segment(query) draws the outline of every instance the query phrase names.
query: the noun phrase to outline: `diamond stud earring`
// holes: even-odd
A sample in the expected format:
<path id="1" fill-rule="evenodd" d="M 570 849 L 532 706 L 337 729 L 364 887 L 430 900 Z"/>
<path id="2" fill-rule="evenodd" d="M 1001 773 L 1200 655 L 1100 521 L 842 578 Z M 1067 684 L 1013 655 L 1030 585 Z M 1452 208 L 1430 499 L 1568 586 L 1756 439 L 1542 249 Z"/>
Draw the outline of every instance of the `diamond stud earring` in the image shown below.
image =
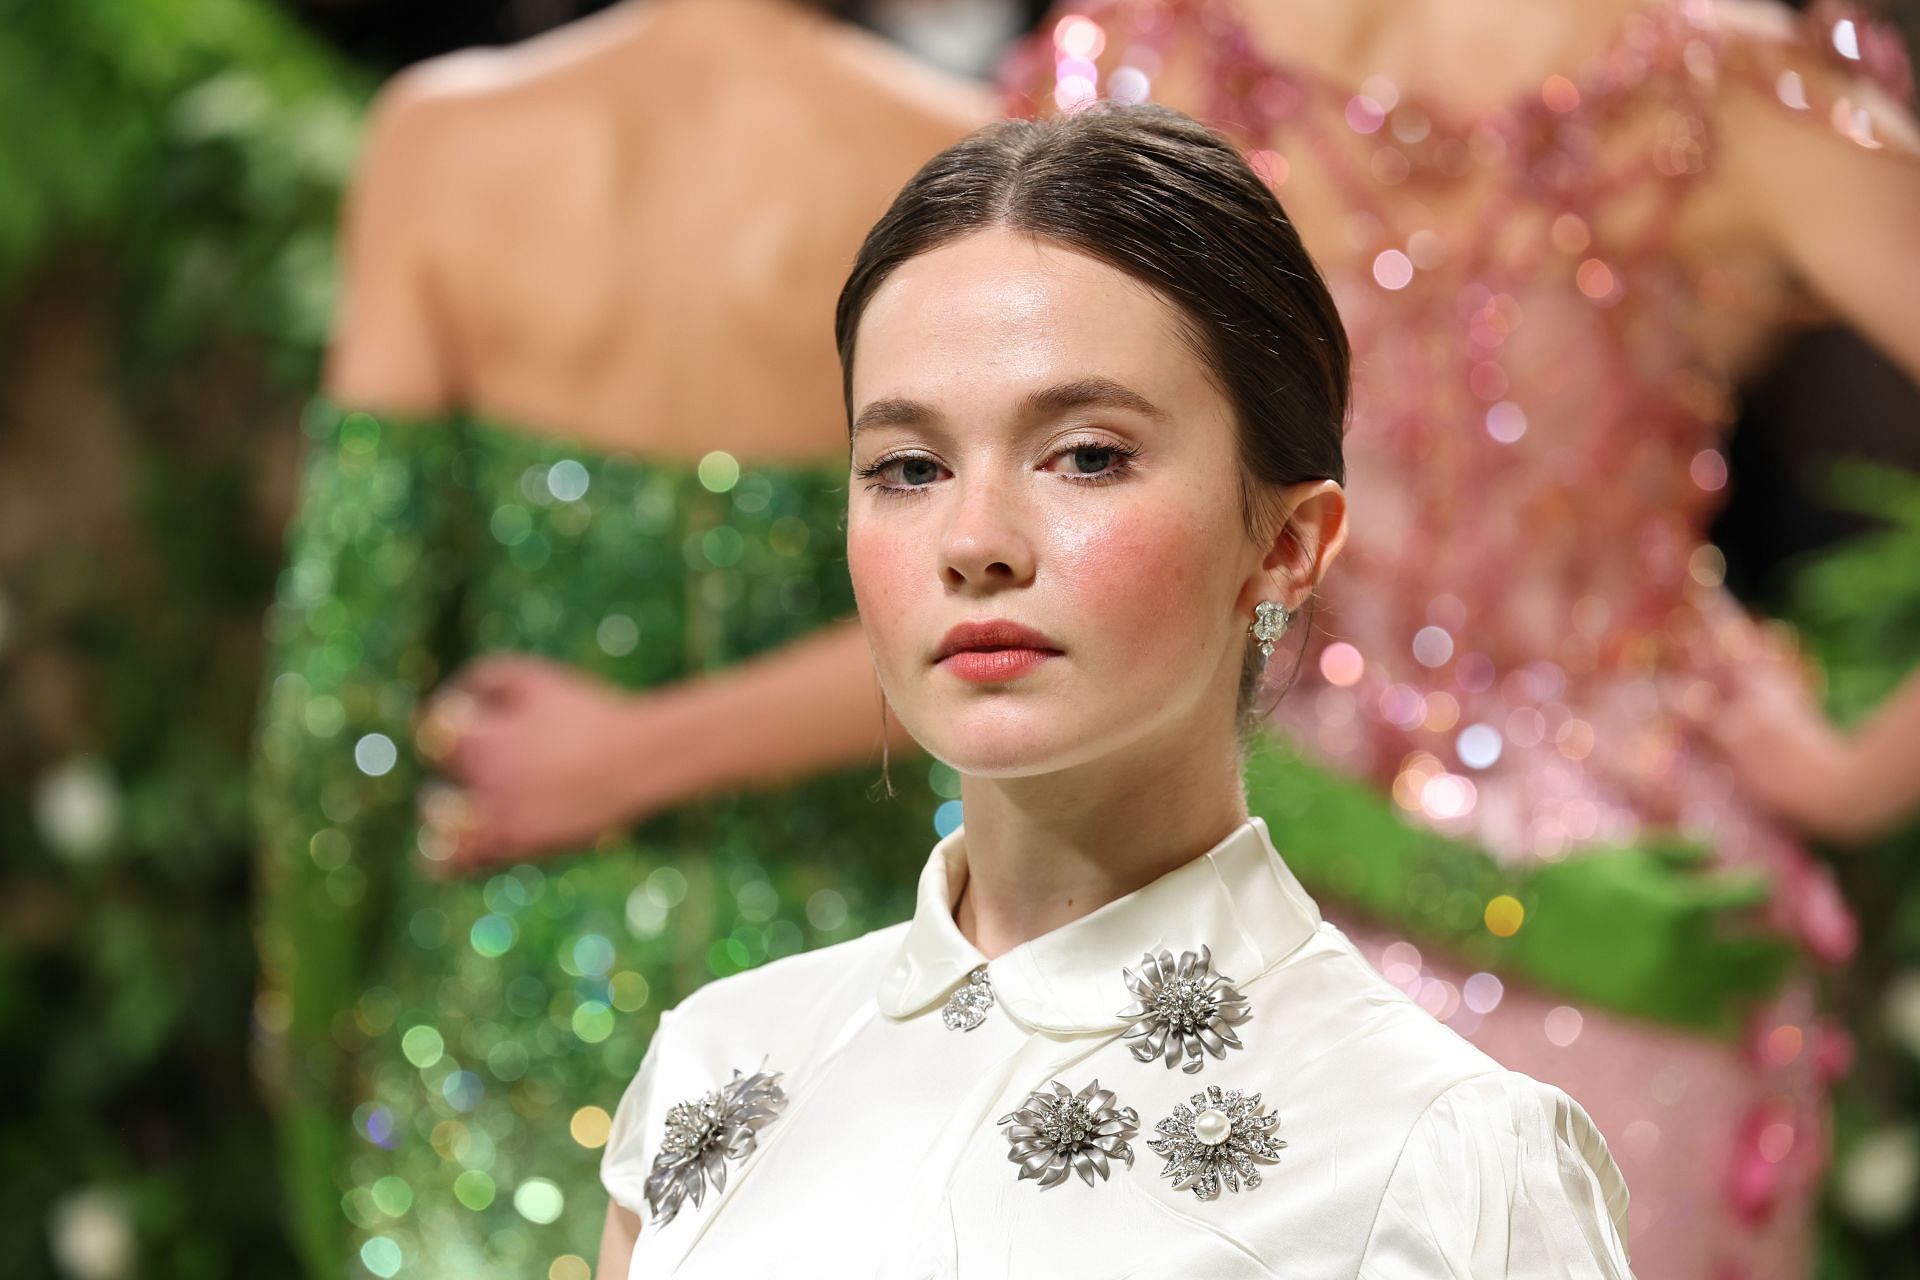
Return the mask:
<path id="1" fill-rule="evenodd" d="M 1279 602 L 1262 600 L 1255 605 L 1255 619 L 1250 626 L 1251 632 L 1259 644 L 1263 659 L 1270 658 L 1276 641 L 1283 635 L 1291 621 L 1294 611 Z"/>

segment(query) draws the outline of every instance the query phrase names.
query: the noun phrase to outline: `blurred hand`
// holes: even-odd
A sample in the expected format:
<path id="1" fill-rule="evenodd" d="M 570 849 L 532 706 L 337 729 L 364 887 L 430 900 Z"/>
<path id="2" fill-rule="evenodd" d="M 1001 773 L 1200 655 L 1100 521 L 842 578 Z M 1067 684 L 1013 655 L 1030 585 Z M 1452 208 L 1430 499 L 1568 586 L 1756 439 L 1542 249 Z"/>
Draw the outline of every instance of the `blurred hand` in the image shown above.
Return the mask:
<path id="1" fill-rule="evenodd" d="M 503 655 L 479 659 L 466 666 L 431 697 L 415 734 L 420 754 L 435 764 L 444 779 L 422 787 L 418 802 L 425 828 L 423 858 L 430 875 L 464 874 L 593 842 L 605 832 L 631 824 L 660 806 L 668 797 L 649 794 L 645 784 L 652 772 L 639 725 L 639 698 L 566 665 L 541 658 Z"/>
<path id="2" fill-rule="evenodd" d="M 1683 690 L 1669 690 L 1669 698 L 1687 724 L 1732 766 L 1740 783 L 1756 803 L 1802 833 L 1844 844 L 1863 838 L 1854 788 L 1858 764 L 1856 742 L 1830 721 L 1816 699 L 1811 674 L 1799 656 L 1776 644 L 1774 652 L 1730 665 L 1717 687 L 1698 680 Z"/>

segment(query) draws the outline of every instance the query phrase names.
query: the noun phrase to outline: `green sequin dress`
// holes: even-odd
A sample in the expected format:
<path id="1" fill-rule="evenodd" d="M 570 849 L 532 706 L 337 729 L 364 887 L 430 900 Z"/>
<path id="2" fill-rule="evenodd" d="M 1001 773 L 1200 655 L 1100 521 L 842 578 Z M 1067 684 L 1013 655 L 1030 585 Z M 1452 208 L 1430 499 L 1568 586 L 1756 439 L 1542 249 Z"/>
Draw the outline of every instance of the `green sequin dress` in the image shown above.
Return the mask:
<path id="1" fill-rule="evenodd" d="M 437 682 L 480 653 L 515 650 L 563 661 L 629 689 L 662 685 L 728 665 L 853 613 L 844 549 L 846 470 L 838 464 L 748 467 L 719 452 L 696 463 L 593 451 L 465 415 L 406 421 L 345 409 L 321 397 L 309 407 L 303 487 L 269 624 L 270 655 L 257 741 L 256 808 L 263 834 L 259 940 L 264 975 L 256 1022 L 265 1075 L 278 1103 L 291 1223 L 314 1276 L 587 1277 L 604 1213 L 595 1148 L 664 1008 L 707 980 L 904 918 L 928 840 L 958 823 L 958 778 L 924 757 L 895 770 L 889 797 L 874 766 L 850 769 L 772 791 L 704 800 L 652 818 L 612 846 L 445 885 L 417 875 L 414 793 L 427 772 L 411 750 L 415 708 Z"/>

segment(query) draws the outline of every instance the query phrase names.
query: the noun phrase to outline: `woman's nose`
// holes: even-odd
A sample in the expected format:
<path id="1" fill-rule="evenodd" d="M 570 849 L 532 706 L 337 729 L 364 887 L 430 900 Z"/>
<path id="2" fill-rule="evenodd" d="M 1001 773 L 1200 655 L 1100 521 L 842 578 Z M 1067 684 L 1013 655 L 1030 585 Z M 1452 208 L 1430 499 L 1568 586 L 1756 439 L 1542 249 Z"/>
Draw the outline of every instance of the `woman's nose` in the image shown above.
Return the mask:
<path id="1" fill-rule="evenodd" d="M 955 481 L 958 496 L 942 535 L 942 574 L 952 586 L 1014 585 L 1032 579 L 1035 560 L 1033 542 L 1027 531 L 1028 515 L 1024 498 L 1013 483 Z"/>

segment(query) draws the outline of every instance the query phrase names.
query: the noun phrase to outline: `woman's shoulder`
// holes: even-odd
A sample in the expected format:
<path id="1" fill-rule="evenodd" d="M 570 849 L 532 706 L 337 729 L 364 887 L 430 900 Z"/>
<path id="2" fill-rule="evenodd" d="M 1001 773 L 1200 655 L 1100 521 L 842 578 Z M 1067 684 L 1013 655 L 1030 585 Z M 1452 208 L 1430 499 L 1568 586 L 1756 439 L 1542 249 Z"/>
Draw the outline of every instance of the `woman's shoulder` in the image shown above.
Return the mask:
<path id="1" fill-rule="evenodd" d="M 1499 1276 L 1559 1275 L 1630 1280 L 1625 1242 L 1627 1188 L 1601 1133 L 1581 1104 L 1559 1087 L 1502 1066 L 1386 979 L 1336 926 L 1324 922 L 1287 967 L 1273 997 L 1316 1012 L 1303 1031 L 1324 1041 L 1320 1067 L 1348 1099 L 1366 1098 L 1365 1135 L 1380 1161 L 1382 1189 L 1361 1275 L 1369 1279 L 1446 1273 Z"/>
<path id="2" fill-rule="evenodd" d="M 1575 1277 L 1579 1280 L 1632 1280 L 1627 1246 L 1629 1191 L 1604 1139 L 1584 1108 L 1562 1089 L 1513 1070 L 1501 1069 L 1461 1080 L 1440 1093 L 1424 1110 L 1400 1152 L 1369 1236 L 1363 1278 L 1442 1274 Z"/>
<path id="3" fill-rule="evenodd" d="M 1491 1142 L 1517 1151 L 1530 1135 L 1548 1140 L 1534 1145 L 1546 1148 L 1562 1142 L 1594 1166 L 1605 1166 L 1616 1176 L 1607 1144 L 1583 1106 L 1563 1089 L 1514 1069 L 1500 1067 L 1461 1079 L 1442 1091 L 1425 1109 L 1409 1141 L 1410 1151 L 1424 1145 L 1442 1152 L 1458 1144 Z"/>
<path id="4" fill-rule="evenodd" d="M 845 1003 L 850 1009 L 873 996 L 881 969 L 908 926 L 908 922 L 898 922 L 848 940 L 771 960 L 753 968 L 706 983 L 689 994 L 673 1009 L 676 1025 L 690 1032 L 712 1023 L 727 1024 L 761 1011 L 791 1011 L 799 1000 L 812 1005 L 822 1001 Z"/>
<path id="5" fill-rule="evenodd" d="M 1257 1007 L 1270 1003 L 1314 1055 L 1339 1065 L 1358 1058 L 1382 1068 L 1386 1080 L 1399 1081 L 1423 1103 L 1456 1082 L 1501 1069 L 1498 1062 L 1435 1017 L 1400 988 L 1389 982 L 1337 925 L 1323 920 L 1309 939 L 1280 966 L 1245 988 Z"/>
<path id="6" fill-rule="evenodd" d="M 749 1072 L 764 1059 L 781 1069 L 791 1069 L 829 1044 L 837 1032 L 871 1012 L 881 969 L 907 925 L 901 922 L 845 941 L 771 960 L 746 971 L 712 980 L 662 1010 L 649 1044 L 643 1075 L 665 1073 L 692 1081 L 724 1082 L 733 1067 Z"/>
<path id="7" fill-rule="evenodd" d="M 709 1074 L 724 1074 L 735 1065 L 750 1070 L 749 1062 L 771 1055 L 790 1068 L 831 1041 L 844 1027 L 871 1012 L 883 967 L 908 925 L 902 922 L 838 943 L 768 961 L 752 969 L 707 982 L 664 1013 L 660 1034 L 670 1036 L 672 1056 Z"/>

